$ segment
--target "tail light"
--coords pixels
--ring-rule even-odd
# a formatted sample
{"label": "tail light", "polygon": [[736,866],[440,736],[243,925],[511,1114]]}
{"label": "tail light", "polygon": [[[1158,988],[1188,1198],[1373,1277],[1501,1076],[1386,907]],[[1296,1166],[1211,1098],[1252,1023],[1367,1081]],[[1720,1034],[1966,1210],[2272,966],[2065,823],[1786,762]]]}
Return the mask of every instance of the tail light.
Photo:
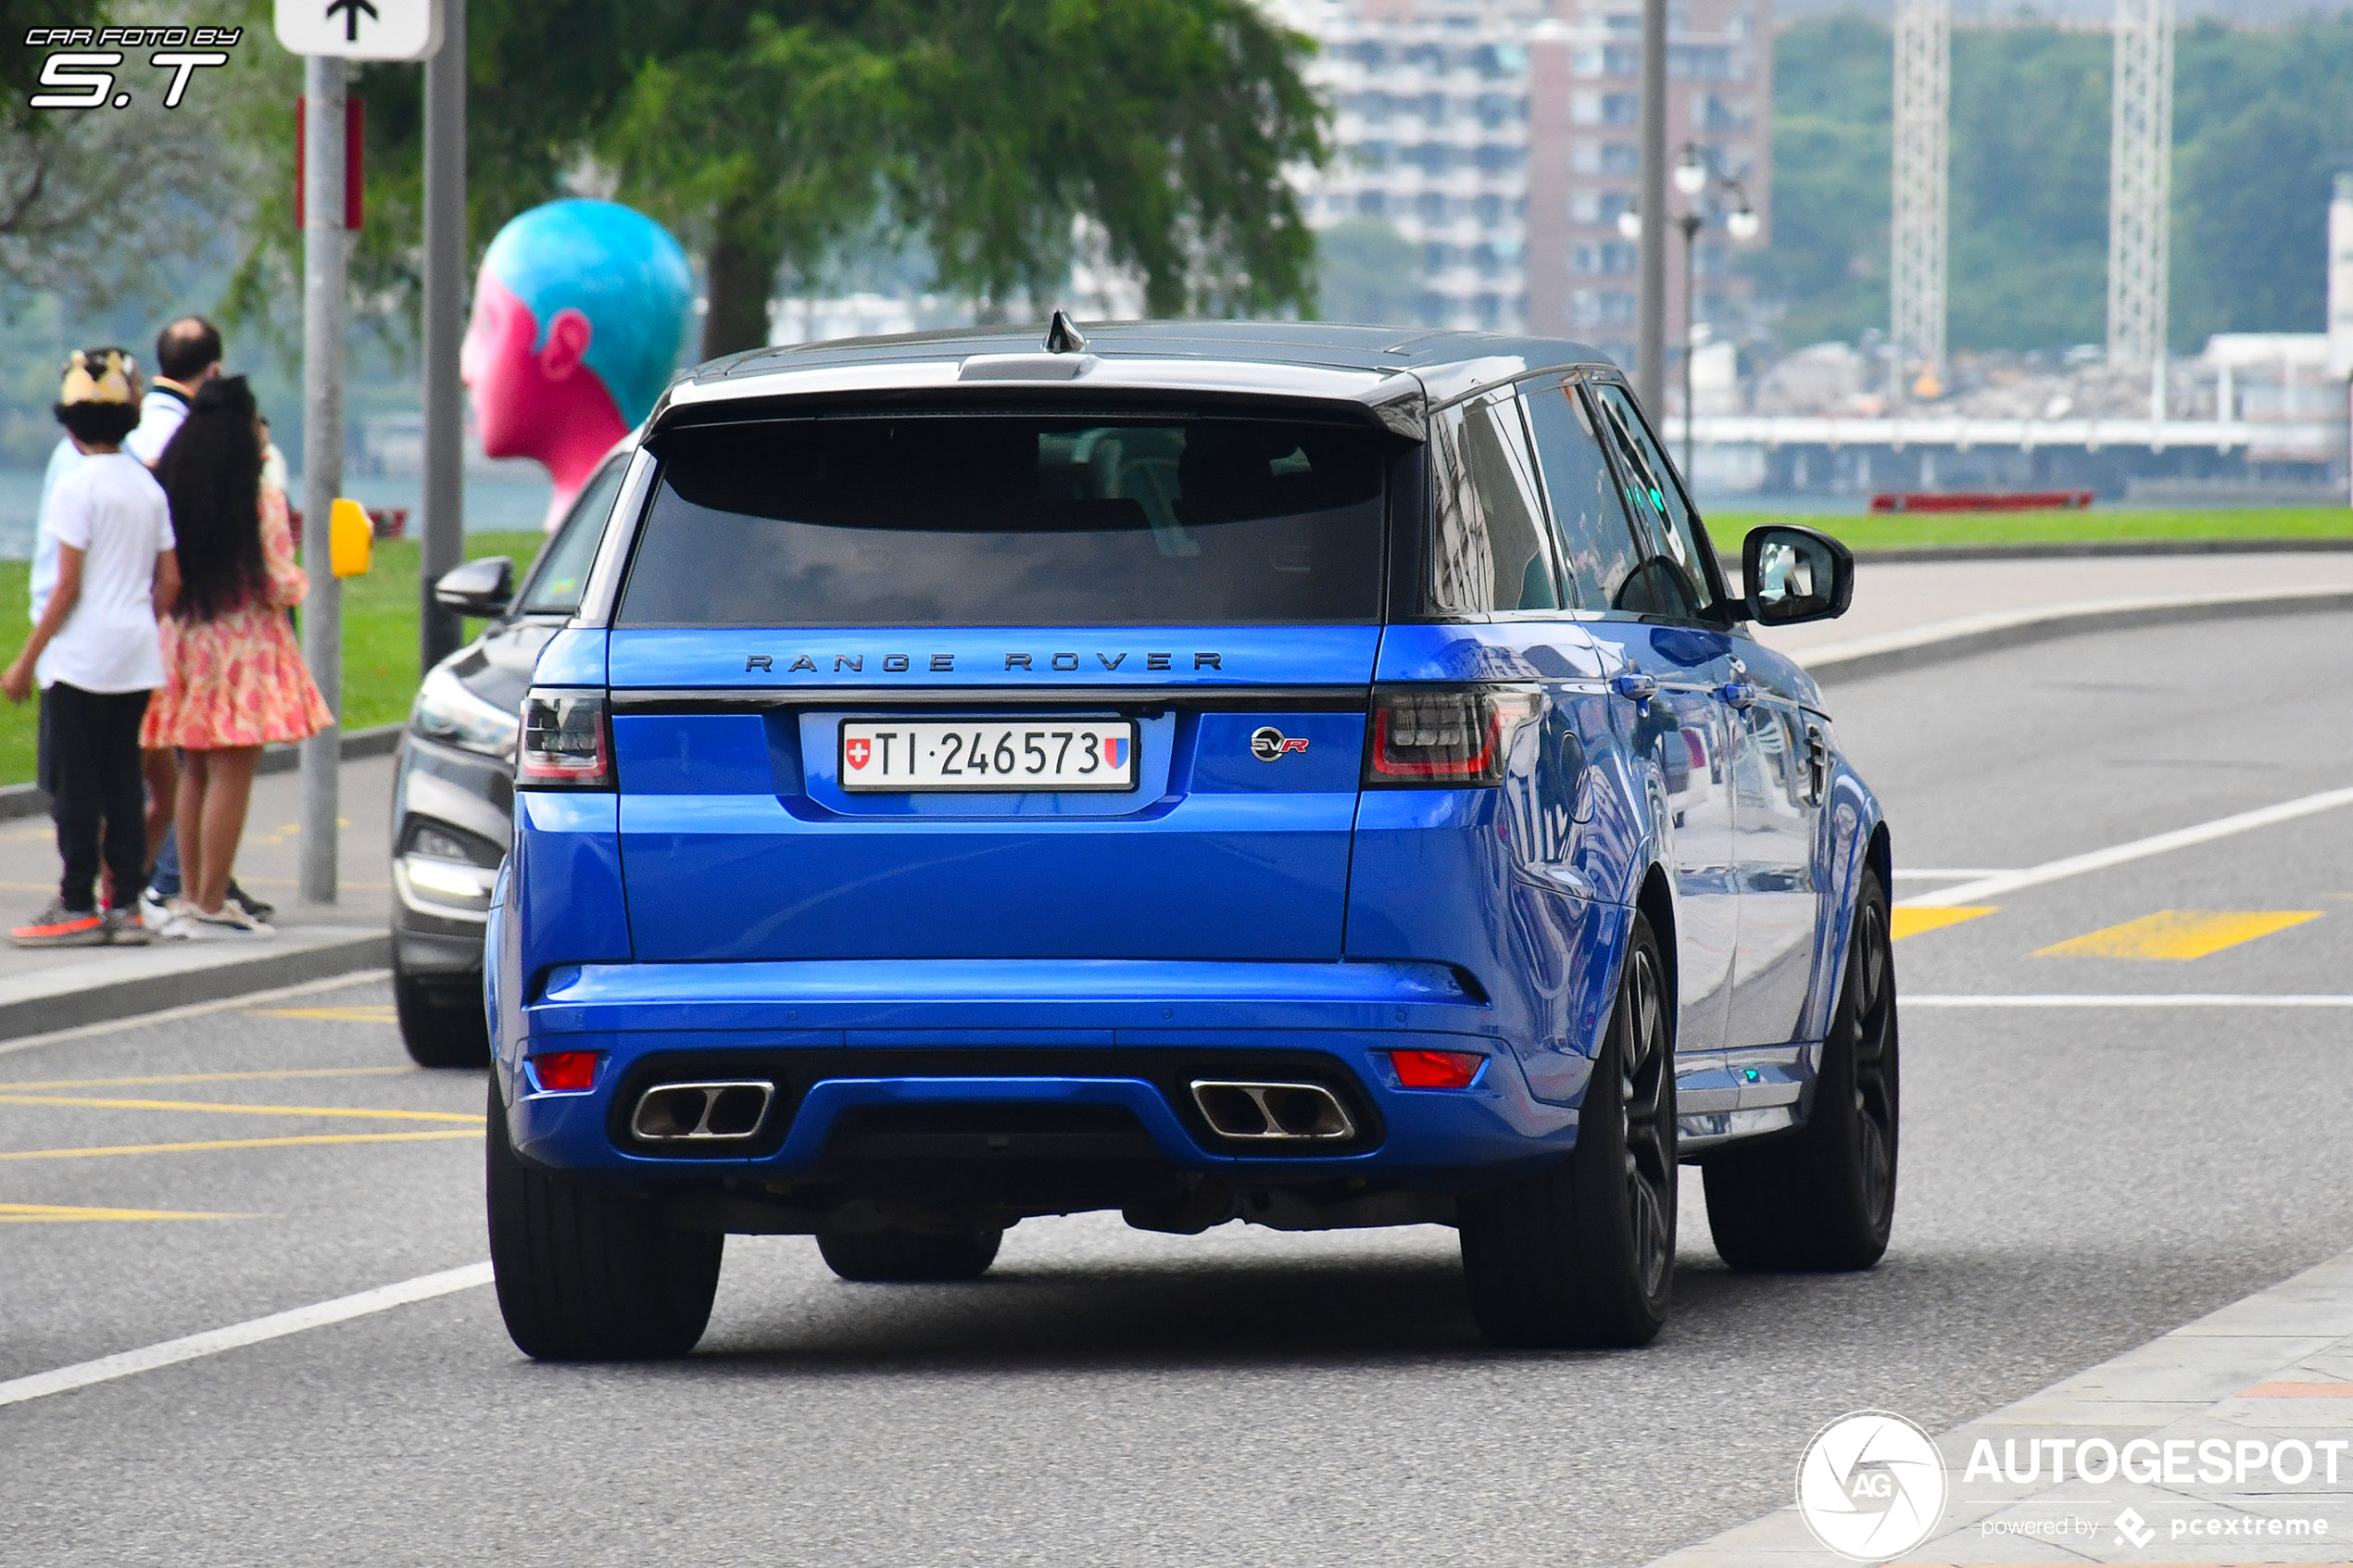
{"label": "tail light", "polygon": [[1504,779],[1512,741],[1520,725],[1539,716],[1543,703],[1538,693],[1515,686],[1408,686],[1378,688],[1373,697],[1372,734],[1364,782],[1367,787],[1452,787],[1494,785]]}
{"label": "tail light", "polygon": [[515,781],[519,787],[550,789],[611,789],[614,784],[606,702],[602,695],[535,690],[525,697]]}

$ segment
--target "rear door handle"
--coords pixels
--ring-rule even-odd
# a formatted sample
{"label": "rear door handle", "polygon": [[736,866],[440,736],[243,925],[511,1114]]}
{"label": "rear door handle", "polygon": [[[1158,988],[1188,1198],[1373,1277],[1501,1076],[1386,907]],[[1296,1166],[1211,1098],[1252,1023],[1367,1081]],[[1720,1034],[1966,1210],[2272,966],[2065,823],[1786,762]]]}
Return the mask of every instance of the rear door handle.
{"label": "rear door handle", "polygon": [[1715,690],[1716,696],[1732,709],[1744,710],[1757,701],[1758,692],[1755,684],[1743,681],[1736,681],[1718,686]]}

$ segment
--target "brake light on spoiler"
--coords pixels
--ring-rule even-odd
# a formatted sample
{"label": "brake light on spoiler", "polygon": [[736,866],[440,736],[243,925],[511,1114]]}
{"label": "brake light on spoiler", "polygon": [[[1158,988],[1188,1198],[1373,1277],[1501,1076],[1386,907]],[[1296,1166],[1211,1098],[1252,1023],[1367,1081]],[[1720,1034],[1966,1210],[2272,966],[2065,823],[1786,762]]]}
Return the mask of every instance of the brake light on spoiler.
{"label": "brake light on spoiler", "polygon": [[1373,698],[1371,735],[1363,782],[1366,787],[1454,787],[1495,785],[1504,779],[1513,738],[1521,725],[1540,716],[1543,701],[1538,692],[1519,687],[1494,685],[1401,685],[1376,689]]}

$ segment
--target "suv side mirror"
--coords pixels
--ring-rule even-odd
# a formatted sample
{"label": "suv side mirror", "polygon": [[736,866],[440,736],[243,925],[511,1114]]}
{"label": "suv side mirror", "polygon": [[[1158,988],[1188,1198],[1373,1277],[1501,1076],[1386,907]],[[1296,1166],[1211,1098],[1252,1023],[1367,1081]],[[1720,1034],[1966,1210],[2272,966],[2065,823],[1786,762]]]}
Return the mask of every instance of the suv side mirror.
{"label": "suv side mirror", "polygon": [[441,608],[472,618],[492,619],[504,614],[512,599],[514,571],[513,560],[505,557],[490,557],[469,561],[448,571],[436,582],[434,591],[434,602]]}
{"label": "suv side mirror", "polygon": [[1771,525],[1752,530],[1743,542],[1743,558],[1747,617],[1761,625],[1783,625],[1837,618],[1850,607],[1854,583],[1854,557],[1843,543],[1818,530],[1793,525]]}

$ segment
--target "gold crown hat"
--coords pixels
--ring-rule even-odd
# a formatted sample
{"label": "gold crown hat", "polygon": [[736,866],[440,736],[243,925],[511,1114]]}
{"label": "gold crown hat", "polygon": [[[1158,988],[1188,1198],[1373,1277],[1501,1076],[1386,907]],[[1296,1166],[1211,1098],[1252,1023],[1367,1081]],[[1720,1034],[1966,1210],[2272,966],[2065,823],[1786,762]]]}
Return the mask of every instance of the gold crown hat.
{"label": "gold crown hat", "polygon": [[133,358],[119,350],[107,350],[102,365],[94,372],[88,353],[76,349],[67,362],[59,400],[63,405],[88,404],[129,405],[135,401],[133,383],[137,368]]}

